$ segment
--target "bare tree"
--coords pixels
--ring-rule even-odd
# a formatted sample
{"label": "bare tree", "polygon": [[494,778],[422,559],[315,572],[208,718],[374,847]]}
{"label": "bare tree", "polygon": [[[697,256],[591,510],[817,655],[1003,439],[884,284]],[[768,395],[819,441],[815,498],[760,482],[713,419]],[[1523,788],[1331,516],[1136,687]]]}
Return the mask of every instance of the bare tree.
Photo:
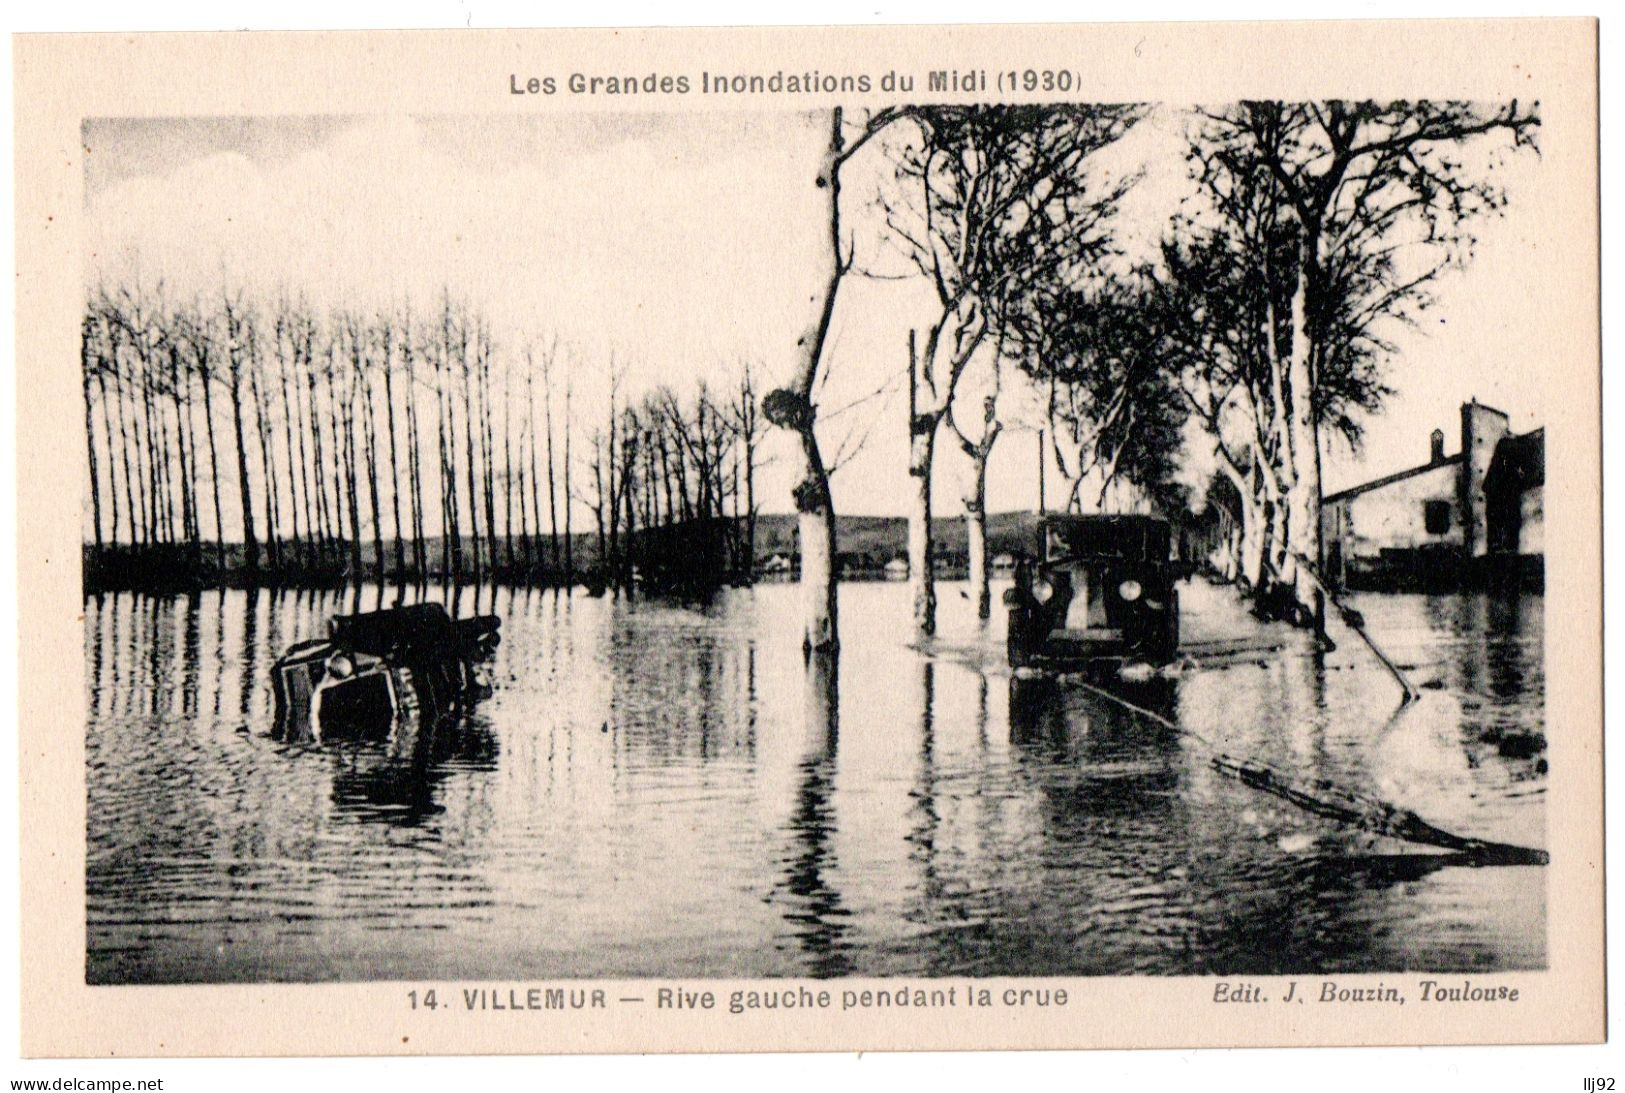
{"label": "bare tree", "polygon": [[87,307],[82,322],[81,360],[86,442],[91,499],[94,546],[99,557],[104,549],[100,476],[98,467],[94,412],[96,403],[92,389],[93,381],[99,380],[104,366],[99,350],[99,319],[92,305]]}
{"label": "bare tree", "polygon": [[233,293],[223,288],[222,295],[226,344],[226,374],[231,405],[237,457],[236,461],[241,513],[245,568],[252,574],[259,569],[259,543],[255,526],[243,416],[245,399],[244,384],[249,369],[248,344],[253,315],[243,307],[241,292]]}
{"label": "bare tree", "polygon": [[[755,487],[755,474],[758,463],[757,450],[761,438],[762,428],[757,406],[756,380],[753,363],[747,360],[743,366],[737,400],[734,407],[734,425],[740,444],[740,459],[744,472],[744,553],[740,570],[747,579],[753,575],[755,566],[758,508]],[[671,507],[668,499],[668,512]]]}
{"label": "bare tree", "polygon": [[278,478],[272,454],[270,435],[272,423],[270,405],[260,378],[267,368],[257,327],[251,323],[247,329],[247,364],[250,399],[254,412],[256,438],[258,443],[260,482],[262,489],[268,563],[273,572],[280,570],[282,562],[280,551],[278,487]]}
{"label": "bare tree", "polygon": [[447,542],[451,574],[460,579],[464,570],[463,549],[459,519],[456,481],[455,404],[449,388],[453,343],[454,319],[449,291],[443,294],[439,339],[433,359],[438,413],[439,482],[441,491],[441,518],[443,539]]}
{"label": "bare tree", "polygon": [[385,421],[389,453],[389,477],[394,539],[394,563],[397,576],[405,572],[405,546],[406,534],[402,520],[401,493],[402,480],[397,453],[396,398],[394,379],[396,368],[396,335],[392,317],[386,314],[379,317],[377,324],[381,355],[381,371],[384,385]]}
{"label": "bare tree", "polygon": [[308,564],[308,559],[303,558],[300,494],[303,477],[303,459],[296,456],[294,438],[296,416],[295,402],[290,393],[289,372],[300,367],[299,351],[300,347],[298,324],[289,301],[285,296],[278,301],[274,323],[274,333],[278,370],[275,379],[282,402],[284,452],[288,469],[289,489],[289,511],[291,527],[291,545],[296,565]]}
{"label": "bare tree", "polygon": [[418,358],[414,352],[414,332],[409,303],[402,316],[402,361],[407,428],[407,456],[413,559],[416,574],[421,579],[428,575],[421,460],[421,442],[418,422],[417,365]]}

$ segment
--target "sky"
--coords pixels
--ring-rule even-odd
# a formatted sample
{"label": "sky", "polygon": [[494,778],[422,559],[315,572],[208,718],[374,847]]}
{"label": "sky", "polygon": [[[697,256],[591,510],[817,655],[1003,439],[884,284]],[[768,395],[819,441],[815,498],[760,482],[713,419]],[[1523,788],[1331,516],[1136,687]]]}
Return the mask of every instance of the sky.
{"label": "sky", "polygon": [[[485,310],[503,347],[558,339],[583,415],[604,402],[612,359],[634,395],[660,382],[683,392],[700,378],[725,387],[748,359],[771,384],[789,379],[809,301],[817,296],[828,227],[810,180],[827,133],[821,112],[712,112],[446,117],[363,116],[89,120],[85,123],[87,278],[163,280],[172,298],[214,293],[224,280],[267,298],[285,287],[319,306],[386,307],[405,299],[428,305],[447,289]],[[1552,279],[1538,275],[1543,161],[1525,154],[1501,169],[1509,201],[1504,217],[1482,223],[1474,261],[1440,282],[1438,303],[1416,327],[1389,331],[1397,349],[1387,374],[1395,393],[1381,414],[1369,418],[1361,452],[1330,443],[1324,464],[1327,493],[1425,461],[1430,430],[1443,427],[1455,451],[1458,404],[1472,397],[1508,411],[1519,432],[1543,423],[1542,374],[1558,367],[1541,300]],[[827,448],[848,454],[833,482],[840,512],[900,515],[906,493],[906,400],[900,380],[909,329],[930,322],[932,298],[923,281],[848,277],[840,291],[822,397]],[[1143,170],[1119,217],[1120,245],[1129,256],[1148,253],[1189,187],[1182,151],[1183,111],[1163,105],[1095,165],[1104,174]],[[995,511],[1037,506],[1037,437],[1016,415],[996,448],[989,471],[989,505]],[[894,275],[901,269],[878,248],[871,201],[886,168],[873,145],[851,161],[843,175],[844,210],[865,265]],[[765,446],[759,493],[765,511],[788,511],[793,459],[788,437],[774,433]],[[938,513],[956,512],[966,462],[952,445],[942,445],[935,502]],[[1199,435],[1186,443],[1193,482],[1211,466]]]}

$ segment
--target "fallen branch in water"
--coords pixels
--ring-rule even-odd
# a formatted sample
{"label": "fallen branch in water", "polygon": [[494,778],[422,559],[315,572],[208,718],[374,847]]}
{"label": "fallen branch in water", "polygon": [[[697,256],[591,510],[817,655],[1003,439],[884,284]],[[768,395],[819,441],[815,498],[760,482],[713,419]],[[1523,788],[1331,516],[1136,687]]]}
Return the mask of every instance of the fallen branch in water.
{"label": "fallen branch in water", "polygon": [[[1459,836],[1431,825],[1414,812],[1377,799],[1345,790],[1326,780],[1316,780],[1306,786],[1257,761],[1239,760],[1219,751],[1210,761],[1215,769],[1234,777],[1249,787],[1281,798],[1307,811],[1380,835],[1456,851],[1479,865],[1549,865],[1548,851]],[[1197,733],[1095,685],[1080,681],[1077,685],[1213,750],[1213,744]]]}
{"label": "fallen branch in water", "polygon": [[1308,784],[1296,783],[1264,764],[1220,754],[1211,759],[1213,768],[1239,779],[1243,784],[1281,798],[1305,810],[1371,832],[1419,844],[1435,846],[1463,853],[1476,864],[1521,865],[1545,865],[1550,862],[1547,851],[1458,836],[1427,823],[1414,812],[1377,799],[1345,790],[1321,779]]}

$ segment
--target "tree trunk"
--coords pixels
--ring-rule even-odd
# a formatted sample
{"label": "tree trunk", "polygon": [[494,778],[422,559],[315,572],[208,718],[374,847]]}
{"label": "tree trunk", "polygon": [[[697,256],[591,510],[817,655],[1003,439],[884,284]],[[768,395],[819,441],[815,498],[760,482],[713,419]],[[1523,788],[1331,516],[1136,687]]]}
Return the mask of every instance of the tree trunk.
{"label": "tree trunk", "polygon": [[[565,396],[562,491],[564,500],[564,569],[565,579],[569,584],[574,585],[574,574],[572,522],[573,498],[571,491],[571,436],[573,424],[571,411],[572,401],[572,388],[567,382]],[[549,484],[551,494],[552,474],[550,459]],[[551,439],[551,424],[549,420],[549,436]],[[557,527],[556,520],[552,526]]]}
{"label": "tree trunk", "polygon": [[473,396],[472,365],[468,358],[465,337],[462,355],[464,415],[463,426],[466,463],[465,467],[470,519],[470,544],[474,578],[477,583],[482,571],[480,520],[480,507],[473,418],[475,413]]}
{"label": "tree trunk", "polygon": [[107,371],[115,363],[110,359],[105,359],[97,374],[98,389],[108,462],[108,495],[110,504],[109,545],[116,548],[118,543],[120,514],[115,466],[113,460],[113,447],[114,443],[105,376]]}
{"label": "tree trunk", "polygon": [[158,544],[162,542],[159,477],[159,463],[160,455],[153,428],[153,394],[152,379],[144,350],[142,351],[140,391],[142,416],[141,421],[145,458],[145,505],[146,539],[149,544]]}
{"label": "tree trunk", "polygon": [[606,501],[605,489],[603,479],[603,458],[600,451],[601,438],[595,437],[592,467],[595,491],[595,501],[593,508],[596,523],[598,558],[597,568],[601,572],[608,566],[607,530],[604,517]]}
{"label": "tree trunk", "polygon": [[[520,525],[519,546],[523,557],[522,568],[528,583],[536,571],[535,547],[530,510],[530,496],[536,488],[534,480],[534,435],[533,370],[531,359],[527,352],[526,365],[526,397],[524,415],[518,448],[518,461],[516,467]],[[539,525],[540,516],[538,511],[535,518]]]}
{"label": "tree trunk", "polygon": [[438,437],[440,464],[439,482],[441,493],[443,548],[449,555],[449,565],[454,578],[460,578],[463,572],[463,551],[457,502],[454,401],[448,390],[448,378],[450,363],[449,310],[443,320],[441,355],[436,364],[436,378]]}
{"label": "tree trunk", "polygon": [[427,575],[426,543],[423,515],[422,482],[420,456],[420,443],[412,362],[409,353],[406,359],[406,412],[407,420],[409,496],[414,569],[420,579]]}
{"label": "tree trunk", "polygon": [[489,361],[490,349],[487,337],[482,330],[476,342],[476,357],[478,364],[477,382],[480,406],[478,438],[482,459],[481,480],[487,532],[487,545],[491,572],[495,572],[499,564],[496,520],[494,474],[495,451],[489,381]]}
{"label": "tree trunk", "polygon": [[621,476],[621,491],[623,499],[625,526],[622,554],[622,585],[629,597],[634,591],[636,516],[636,490],[635,469],[636,459],[635,436],[631,431],[629,423],[627,430],[628,435],[623,438],[623,453],[627,453]]}
{"label": "tree trunk", "polygon": [[829,490],[829,480],[815,439],[810,429],[802,437],[803,478],[796,494],[801,561],[800,581],[803,593],[804,623],[804,652],[821,656],[833,653],[839,646],[835,565],[837,545],[835,516]]}
{"label": "tree trunk", "polygon": [[[511,371],[504,376],[503,389],[503,442],[504,494],[504,532],[506,563],[511,578],[516,568],[514,521],[515,466],[512,455],[511,435],[512,411]],[[523,471],[521,466],[518,487],[523,509]]]}
{"label": "tree trunk", "polygon": [[[555,457],[551,394],[551,376],[544,380],[544,402],[548,508],[549,514],[549,561],[555,580],[561,569],[557,484],[555,476]],[[533,422],[530,440],[530,472],[532,495],[532,507],[535,514],[535,523],[539,538],[541,511],[540,481],[538,472],[536,439]]]}
{"label": "tree trunk", "polygon": [[975,603],[978,619],[989,620],[991,613],[991,597],[989,575],[989,553],[986,530],[985,502],[966,503],[967,552],[971,600]]}
{"label": "tree trunk", "polygon": [[1234,517],[1236,524],[1233,546],[1234,557],[1229,561],[1227,577],[1232,580],[1240,579],[1250,588],[1257,589],[1262,571],[1264,545],[1262,532],[1265,517],[1257,496],[1259,471],[1256,463],[1244,474],[1225,457],[1220,455],[1220,467],[1235,489],[1239,500]]}
{"label": "tree trunk", "polygon": [[[170,426],[164,403],[155,390],[154,411],[158,420],[158,436],[160,459],[158,466],[162,501],[162,524],[166,542],[172,545],[178,541],[174,517],[174,483],[175,473],[172,464]],[[177,420],[176,427],[177,434],[179,425]]]}
{"label": "tree trunk", "polygon": [[[141,423],[139,417],[139,396],[135,388],[139,382],[139,374],[131,374],[125,384],[127,397],[124,411],[128,420],[128,446],[133,486],[129,499],[132,518],[132,545],[143,546],[148,544],[150,525]],[[132,362],[132,373],[137,366]]]}
{"label": "tree trunk", "polygon": [[813,183],[823,197],[830,247],[824,256],[824,293],[817,312],[798,342],[801,357],[795,378],[788,388],[768,393],[763,405],[764,416],[774,424],[795,430],[800,443],[800,474],[794,493],[801,553],[800,581],[804,600],[804,652],[810,654],[839,648],[835,568],[837,560],[837,530],[828,474],[815,433],[815,410],[812,397],[844,270],[840,251],[844,245],[840,219],[840,168],[843,145],[841,109],[831,110],[830,136]]}
{"label": "tree trunk", "polygon": [[619,510],[620,492],[617,485],[618,471],[618,450],[617,441],[618,433],[612,393],[609,433],[604,461],[604,473],[607,480],[607,493],[602,494],[607,506],[607,563],[606,580],[612,584],[620,566]]}
{"label": "tree trunk", "polygon": [[756,552],[757,510],[755,495],[754,408],[752,403],[747,412],[749,424],[744,446],[745,470],[745,495],[746,513],[745,552],[743,572],[747,580],[753,580]]}
{"label": "tree trunk", "polygon": [[[131,439],[126,414],[126,404],[122,374],[118,366],[116,347],[112,359],[115,393],[115,404],[119,436],[119,454],[125,486],[125,512],[129,533],[129,541],[132,546],[137,542],[136,506],[131,463]],[[117,541],[117,528],[115,523],[114,537]],[[217,500],[216,508],[217,518],[219,509]]]}
{"label": "tree trunk", "polygon": [[388,447],[394,540],[394,561],[397,578],[405,571],[405,544],[406,534],[402,524],[401,489],[402,484],[397,451],[397,435],[395,413],[395,397],[393,381],[394,363],[392,357],[393,347],[386,330],[383,363],[384,390],[386,401],[386,427],[388,435]]}
{"label": "tree trunk", "polygon": [[210,460],[210,475],[213,515],[215,522],[216,567],[223,571],[225,566],[225,551],[222,512],[219,483],[219,465],[211,391],[211,378],[205,366],[200,377],[203,393],[203,405]]}
{"label": "tree trunk", "polygon": [[347,563],[346,559],[359,533],[352,523],[350,531],[346,531],[346,514],[353,460],[351,454],[351,438],[348,426],[348,409],[342,401],[338,385],[338,372],[334,358],[330,357],[327,375],[328,429],[332,460],[332,487],[333,505],[332,524],[335,535],[335,560],[339,565],[353,564],[353,557]]}
{"label": "tree trunk", "polygon": [[1283,571],[1297,604],[1318,621],[1323,615],[1322,593],[1299,559],[1318,569],[1321,562],[1321,482],[1314,400],[1313,347],[1308,324],[1308,300],[1310,281],[1318,260],[1318,231],[1306,224],[1291,307],[1292,333],[1288,372],[1287,417],[1293,473],[1286,491],[1286,554]]}
{"label": "tree trunk", "polygon": [[375,570],[379,583],[383,583],[386,564],[382,531],[376,429],[376,417],[370,384],[364,377],[359,382],[361,387],[367,480],[371,519],[374,538]]}
{"label": "tree trunk", "polygon": [[354,390],[353,385],[339,405],[341,410],[342,460],[340,471],[343,489],[341,499],[348,517],[348,533],[346,537],[349,555],[348,571],[352,579],[359,581],[363,575],[362,533],[357,482],[357,453],[356,448]]}
{"label": "tree trunk", "polygon": [[1287,576],[1285,571],[1287,543],[1287,507],[1282,501],[1266,501],[1266,540],[1264,551],[1265,563],[1261,568],[1261,586],[1284,582]]}
{"label": "tree trunk", "polygon": [[92,347],[91,326],[87,320],[82,337],[82,379],[85,415],[85,432],[93,514],[93,538],[98,561],[103,549],[102,514],[100,486],[95,440],[93,400],[91,389],[91,378],[96,372]]}
{"label": "tree trunk", "polygon": [[[322,418],[318,397],[318,385],[313,359],[309,364],[310,370],[306,378],[307,412],[312,441],[311,462],[311,479],[314,489],[314,511],[318,561],[325,564],[330,545],[334,537],[327,497],[326,461],[323,441]],[[334,442],[329,436],[329,444]]]}
{"label": "tree trunk", "polygon": [[279,530],[280,522],[279,484],[273,457],[273,445],[271,441],[268,404],[258,377],[258,361],[251,375],[251,392],[256,415],[256,430],[262,466],[262,484],[265,502],[266,538],[269,564],[273,572],[281,567]]}
{"label": "tree trunk", "polygon": [[[283,437],[289,485],[289,511],[291,527],[291,544],[295,569],[303,563],[303,542],[301,522],[301,490],[304,485],[302,461],[296,462],[294,442],[296,407],[291,395],[288,377],[288,360],[282,353],[279,341],[278,358],[279,370],[278,381],[283,401]],[[293,353],[297,362],[297,349],[293,348]],[[290,331],[290,338],[297,337]]]}
{"label": "tree trunk", "polygon": [[176,443],[179,460],[179,480],[182,508],[182,529],[188,548],[188,565],[195,564],[199,550],[195,504],[195,458],[188,391],[182,382],[185,374],[181,364],[179,347],[171,342],[169,352],[171,401],[176,422]]}
{"label": "tree trunk", "polygon": [[660,477],[664,495],[665,510],[668,524],[676,521],[676,510],[674,488],[674,480],[671,468],[671,443],[666,431],[669,427],[669,422],[663,425],[659,441]]}
{"label": "tree trunk", "polygon": [[244,553],[245,567],[249,573],[257,572],[259,565],[259,545],[255,530],[248,466],[246,442],[242,416],[241,377],[241,366],[236,364],[232,380],[231,397],[237,456],[237,469],[244,540]]}

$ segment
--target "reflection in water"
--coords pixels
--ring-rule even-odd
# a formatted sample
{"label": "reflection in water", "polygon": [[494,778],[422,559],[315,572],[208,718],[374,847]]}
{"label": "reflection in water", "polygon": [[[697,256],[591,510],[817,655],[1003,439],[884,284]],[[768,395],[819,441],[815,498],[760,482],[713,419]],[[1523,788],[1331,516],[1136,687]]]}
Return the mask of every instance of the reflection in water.
{"label": "reflection in water", "polygon": [[405,724],[387,744],[352,743],[333,746],[333,803],[360,820],[378,820],[404,826],[418,825],[429,817],[445,811],[436,801],[437,792],[453,771],[465,772],[494,771],[500,746],[487,727],[471,716],[460,722]]}
{"label": "reflection in water", "polygon": [[[842,655],[802,660],[794,585],[731,590],[698,605],[486,587],[215,591],[169,598],[109,593],[85,599],[89,837],[87,975],[92,982],[367,979],[385,977],[1165,974],[1508,969],[1545,966],[1545,871],[1479,867],[1338,827],[1212,771],[1212,749],[1383,795],[1449,830],[1523,844],[1544,842],[1544,765],[1499,754],[1494,740],[1544,730],[1541,598],[1365,596],[1357,604],[1379,639],[1425,686],[1421,702],[1392,717],[1393,682],[1353,644],[1327,654],[1291,640],[1282,654],[1109,689],[1182,731],[1065,682],[1012,680],[1003,665],[1001,623],[981,624],[964,598],[945,595],[941,630],[928,655],[906,645],[908,605],[902,585],[846,585]],[[273,738],[269,667],[286,644],[322,633],[331,614],[427,600],[504,617],[491,697],[463,720],[401,733],[387,745],[320,746]],[[1225,592],[1193,584],[1184,593],[1189,634],[1224,637],[1251,626]]]}
{"label": "reflection in water", "polygon": [[853,973],[842,938],[847,931],[846,914],[830,874],[837,870],[832,844],[836,831],[834,797],[839,728],[839,653],[815,652],[808,656],[805,680],[805,754],[798,765],[799,783],[789,824],[794,840],[784,864],[781,888],[790,898],[784,915],[796,939],[809,958],[809,974],[832,977]]}

